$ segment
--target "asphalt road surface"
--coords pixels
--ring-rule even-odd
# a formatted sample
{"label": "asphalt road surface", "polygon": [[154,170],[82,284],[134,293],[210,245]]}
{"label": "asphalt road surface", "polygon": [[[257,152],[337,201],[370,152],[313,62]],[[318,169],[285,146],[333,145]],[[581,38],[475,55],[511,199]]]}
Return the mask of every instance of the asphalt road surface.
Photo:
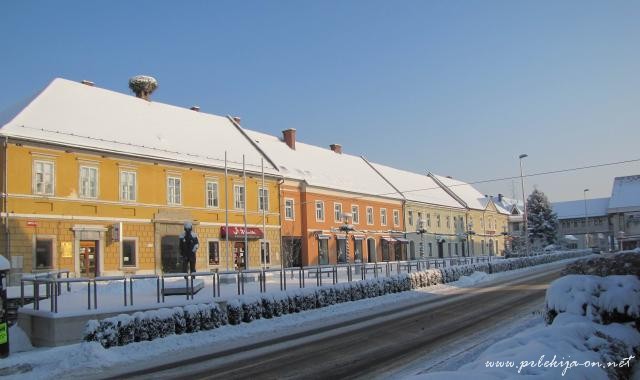
{"label": "asphalt road surface", "polygon": [[403,366],[419,358],[435,353],[480,329],[492,329],[515,313],[542,306],[546,289],[550,282],[557,278],[563,265],[531,272],[523,273],[516,279],[512,278],[488,282],[473,288],[460,288],[438,297],[427,299],[415,304],[385,311],[376,315],[358,319],[336,326],[282,337],[257,344],[187,359],[153,368],[138,369],[132,373],[119,373],[116,378],[143,378],[166,379],[175,378],[210,379],[370,379],[380,374]]}

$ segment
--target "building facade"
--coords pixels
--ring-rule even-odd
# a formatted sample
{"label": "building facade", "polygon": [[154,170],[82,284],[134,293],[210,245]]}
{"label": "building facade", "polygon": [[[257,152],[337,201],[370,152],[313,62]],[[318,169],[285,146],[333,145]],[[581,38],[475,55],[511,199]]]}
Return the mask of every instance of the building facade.
{"label": "building facade", "polygon": [[610,231],[610,223],[607,211],[610,198],[600,198],[553,203],[552,207],[558,218],[558,240],[561,244],[570,249],[598,248],[601,250],[609,250],[611,242],[612,235]]}
{"label": "building facade", "polygon": [[[2,151],[2,190],[6,194],[2,205],[3,231],[1,235],[3,254],[11,260],[13,278],[22,273],[56,270],[67,270],[77,277],[178,272],[182,271],[178,248],[178,237],[185,221],[192,221],[201,242],[197,253],[197,271],[242,267],[280,265],[280,232],[279,177],[276,171],[239,131],[233,120],[149,101],[69,81],[57,79],[3,125],[0,134],[4,140]],[[223,145],[238,146],[240,153],[230,156],[226,172]],[[190,138],[196,131],[204,142],[200,144]],[[246,161],[242,171],[242,154]]]}

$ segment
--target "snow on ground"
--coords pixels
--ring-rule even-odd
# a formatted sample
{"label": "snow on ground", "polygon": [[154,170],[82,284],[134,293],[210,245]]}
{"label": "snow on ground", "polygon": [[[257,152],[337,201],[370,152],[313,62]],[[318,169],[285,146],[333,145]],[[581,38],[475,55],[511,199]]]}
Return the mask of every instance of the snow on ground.
{"label": "snow on ground", "polygon": [[[393,294],[330,306],[325,308],[312,310],[268,320],[262,319],[251,323],[234,326],[228,325],[212,330],[190,334],[174,335],[152,341],[135,343],[124,346],[105,349],[98,343],[83,343],[53,348],[39,348],[26,352],[16,353],[1,362],[0,375],[4,374],[16,379],[33,378],[46,379],[68,377],[81,371],[99,375],[101,368],[105,368],[143,362],[150,363],[164,363],[167,356],[183,351],[195,352],[199,349],[240,341],[247,344],[273,337],[302,328],[309,329],[361,317],[378,312],[383,308],[396,306],[446,294],[462,287],[469,287],[471,282],[478,283],[520,276],[524,273],[560,266],[573,259],[511,271],[488,275],[475,274],[459,282],[423,288],[419,290]],[[28,373],[16,373],[27,369]]]}
{"label": "snow on ground", "polygon": [[[606,366],[611,362],[624,366],[633,366],[636,361],[631,347],[640,345],[640,333],[631,327],[619,324],[602,325],[595,323],[584,317],[568,314],[557,317],[552,326],[537,325],[492,345],[471,363],[462,366],[455,372],[420,373],[404,378],[411,379],[444,380],[461,379],[511,379],[526,376],[530,379],[564,378],[569,379],[609,379],[609,375],[600,365]],[[622,356],[615,354],[623,351]]]}

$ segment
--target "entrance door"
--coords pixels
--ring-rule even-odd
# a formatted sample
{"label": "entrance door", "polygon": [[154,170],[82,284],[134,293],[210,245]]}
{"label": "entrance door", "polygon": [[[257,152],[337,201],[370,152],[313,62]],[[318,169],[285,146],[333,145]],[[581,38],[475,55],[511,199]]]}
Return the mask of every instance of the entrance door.
{"label": "entrance door", "polygon": [[98,270],[98,242],[93,240],[80,240],[80,253],[79,257],[80,271],[82,277],[87,277],[92,278],[97,276]]}
{"label": "entrance door", "polygon": [[237,269],[245,269],[246,267],[245,245],[244,242],[235,242],[234,245],[234,263]]}
{"label": "entrance door", "polygon": [[367,240],[368,262],[372,263],[377,261],[376,258],[376,253],[375,240],[371,238]]}
{"label": "entrance door", "polygon": [[465,242],[462,242],[461,244],[461,248],[462,256],[464,257],[466,256],[465,247]]}
{"label": "entrance door", "polygon": [[161,239],[161,255],[162,269],[163,273],[178,273],[182,272],[181,259],[179,249],[179,236],[171,235],[173,236],[163,236]]}
{"label": "entrance door", "polygon": [[284,263],[285,267],[300,267],[302,264],[302,237],[283,237],[283,247]]}
{"label": "entrance door", "polygon": [[489,255],[492,256],[495,254],[494,249],[494,244],[492,239],[490,239],[489,242]]}
{"label": "entrance door", "polygon": [[436,244],[438,244],[438,256],[439,258],[443,258],[444,256],[444,242],[440,241]]}
{"label": "entrance door", "polygon": [[362,262],[363,242],[364,241],[357,239],[359,240],[354,240],[354,261],[357,262]]}

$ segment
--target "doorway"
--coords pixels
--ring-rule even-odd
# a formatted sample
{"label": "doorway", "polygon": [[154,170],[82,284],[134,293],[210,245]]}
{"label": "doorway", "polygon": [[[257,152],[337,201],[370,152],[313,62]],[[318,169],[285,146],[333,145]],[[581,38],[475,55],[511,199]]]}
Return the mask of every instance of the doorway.
{"label": "doorway", "polygon": [[302,266],[302,237],[283,237],[283,249],[284,263],[285,267],[298,267]]}
{"label": "doorway", "polygon": [[442,241],[438,241],[438,256],[439,258],[443,258],[444,256],[444,242]]}
{"label": "doorway", "polygon": [[234,262],[236,269],[240,270],[241,269],[245,269],[246,267],[246,253],[245,246],[244,242],[236,242],[235,241],[233,250],[234,256]]}
{"label": "doorway", "polygon": [[367,241],[368,259],[368,263],[377,262],[376,257],[376,250],[375,241],[373,238],[369,238]]}
{"label": "doorway", "polygon": [[80,240],[80,253],[79,257],[80,271],[82,277],[86,277],[91,278],[96,277],[98,273],[98,254],[99,256],[98,247],[98,241],[92,240]]}
{"label": "doorway", "polygon": [[161,253],[162,273],[178,273],[182,272],[181,259],[179,249],[179,236],[173,235],[170,235],[161,237]]}

